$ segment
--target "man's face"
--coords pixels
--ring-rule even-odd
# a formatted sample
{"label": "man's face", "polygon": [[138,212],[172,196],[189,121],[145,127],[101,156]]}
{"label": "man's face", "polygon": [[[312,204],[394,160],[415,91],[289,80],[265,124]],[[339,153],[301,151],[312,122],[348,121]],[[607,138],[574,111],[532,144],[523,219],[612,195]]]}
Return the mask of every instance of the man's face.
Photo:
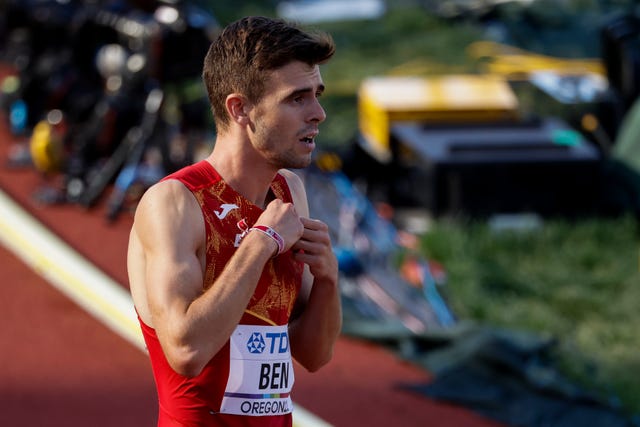
{"label": "man's face", "polygon": [[296,61],[271,72],[265,86],[265,93],[261,101],[255,105],[251,112],[252,125],[250,137],[255,148],[262,153],[266,160],[276,168],[301,168],[309,165],[314,148],[319,124],[325,120],[326,115],[317,98],[324,92],[324,87],[318,66],[310,66],[302,62]]}

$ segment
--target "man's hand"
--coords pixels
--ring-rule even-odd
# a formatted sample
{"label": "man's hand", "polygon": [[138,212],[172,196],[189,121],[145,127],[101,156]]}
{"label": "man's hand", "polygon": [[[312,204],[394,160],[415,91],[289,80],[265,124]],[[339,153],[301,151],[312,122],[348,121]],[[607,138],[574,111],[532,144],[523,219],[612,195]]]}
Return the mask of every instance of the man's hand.
{"label": "man's hand", "polygon": [[260,216],[254,225],[262,225],[270,227],[276,231],[281,236],[284,241],[284,252],[290,248],[303,236],[304,226],[293,204],[291,203],[285,203],[281,200],[276,198],[268,204],[265,210]]}
{"label": "man's hand", "polygon": [[292,353],[296,360],[309,371],[313,372],[328,363],[332,356],[335,342],[340,333],[342,320],[339,288],[338,283],[338,265],[337,260],[332,250],[328,226],[322,221],[301,217],[300,220],[304,226],[304,231],[301,238],[292,246],[295,260],[305,263],[308,268],[303,277],[303,287],[306,283],[306,291],[301,291],[302,297],[299,314],[290,324],[290,336]]}
{"label": "man's hand", "polygon": [[308,265],[311,273],[316,280],[328,280],[337,281],[338,264],[332,249],[328,226],[323,222],[318,220],[300,217],[300,220],[304,228],[301,238],[293,245],[294,255],[295,259]]}

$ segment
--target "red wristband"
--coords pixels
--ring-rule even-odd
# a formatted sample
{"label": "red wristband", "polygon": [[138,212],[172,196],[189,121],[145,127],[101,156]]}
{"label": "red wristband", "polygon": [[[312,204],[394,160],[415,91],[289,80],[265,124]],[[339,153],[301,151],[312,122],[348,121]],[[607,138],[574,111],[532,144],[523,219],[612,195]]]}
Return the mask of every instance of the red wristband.
{"label": "red wristband", "polygon": [[259,231],[272,238],[276,242],[278,247],[278,253],[274,256],[280,255],[284,250],[284,239],[272,228],[267,226],[261,225],[255,225],[248,230],[250,231],[255,230]]}

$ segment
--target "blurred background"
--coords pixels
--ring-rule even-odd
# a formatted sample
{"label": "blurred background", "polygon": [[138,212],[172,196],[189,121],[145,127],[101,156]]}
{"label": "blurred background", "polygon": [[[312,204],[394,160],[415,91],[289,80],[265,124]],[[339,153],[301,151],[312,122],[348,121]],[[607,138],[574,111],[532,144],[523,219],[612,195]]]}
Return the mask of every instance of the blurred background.
{"label": "blurred background", "polygon": [[202,58],[220,27],[247,14],[281,17],[331,33],[337,45],[337,55],[320,69],[327,89],[321,100],[329,118],[322,124],[314,166],[300,173],[307,185],[313,215],[329,223],[340,264],[346,334],[370,340],[435,374],[434,382],[411,387],[432,397],[463,404],[509,425],[638,425],[640,409],[639,355],[640,246],[640,6],[637,1],[591,0],[436,0],[252,1],[217,2],[210,0],[4,0],[0,2],[0,60],[3,65],[0,104],[11,138],[3,142],[9,154],[5,169],[31,169],[41,180],[32,198],[44,206],[79,205],[111,225],[130,217],[141,194],[161,177],[208,154],[215,142],[215,129],[200,77]]}

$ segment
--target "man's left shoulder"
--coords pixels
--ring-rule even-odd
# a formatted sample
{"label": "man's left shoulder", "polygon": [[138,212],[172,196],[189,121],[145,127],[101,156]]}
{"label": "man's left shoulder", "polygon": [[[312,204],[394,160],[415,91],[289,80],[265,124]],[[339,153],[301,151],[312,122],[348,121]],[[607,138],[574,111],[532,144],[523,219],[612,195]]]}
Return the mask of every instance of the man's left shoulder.
{"label": "man's left shoulder", "polygon": [[304,185],[302,179],[298,174],[293,171],[289,169],[279,169],[278,174],[282,176],[286,182],[288,187],[292,193],[298,193],[302,192],[304,195]]}
{"label": "man's left shoulder", "polygon": [[294,203],[296,206],[306,205],[306,193],[303,181],[301,177],[296,173],[288,169],[282,169],[277,172],[284,180],[286,183]]}
{"label": "man's left shoulder", "polygon": [[296,180],[300,183],[301,179],[299,175],[293,171],[289,169],[283,169],[285,168],[278,170],[278,174],[282,176],[288,181],[294,179],[292,180]]}

